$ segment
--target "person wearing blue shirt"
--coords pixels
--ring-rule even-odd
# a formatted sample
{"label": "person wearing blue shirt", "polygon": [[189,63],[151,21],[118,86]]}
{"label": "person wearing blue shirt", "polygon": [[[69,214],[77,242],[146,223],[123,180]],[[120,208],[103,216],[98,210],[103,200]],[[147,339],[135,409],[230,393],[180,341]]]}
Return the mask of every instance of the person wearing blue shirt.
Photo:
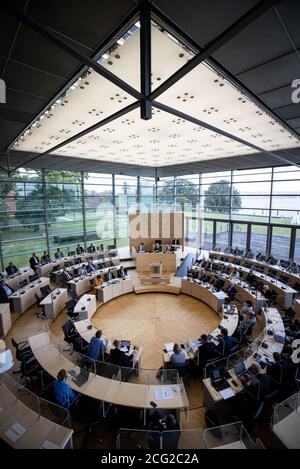
{"label": "person wearing blue shirt", "polygon": [[65,408],[68,408],[77,400],[78,396],[77,394],[66,381],[67,377],[67,373],[65,369],[61,369],[58,374],[56,380],[53,385],[53,395],[56,402],[61,406]]}
{"label": "person wearing blue shirt", "polygon": [[86,272],[89,273],[95,272],[96,268],[95,270],[95,267],[91,261],[88,261],[88,264],[86,268]]}
{"label": "person wearing blue shirt", "polygon": [[87,351],[87,356],[90,358],[94,360],[101,360],[102,362],[104,348],[105,348],[103,340],[101,340],[102,332],[101,330],[98,330],[95,335],[91,340]]}

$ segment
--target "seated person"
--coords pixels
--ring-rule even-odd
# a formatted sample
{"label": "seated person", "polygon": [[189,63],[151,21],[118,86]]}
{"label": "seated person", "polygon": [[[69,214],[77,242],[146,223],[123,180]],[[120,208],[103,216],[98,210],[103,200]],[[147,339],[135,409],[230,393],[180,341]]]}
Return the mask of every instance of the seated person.
{"label": "seated person", "polygon": [[7,266],[5,270],[6,270],[6,271],[9,276],[13,275],[18,272],[19,272],[19,270],[11,261],[8,266]]}
{"label": "seated person", "polygon": [[230,301],[234,300],[235,296],[237,293],[237,289],[235,287],[233,283],[231,283],[227,290],[226,291],[226,292],[228,296],[228,300]]}
{"label": "seated person", "polygon": [[172,245],[178,245],[176,246],[180,245],[180,242],[178,238],[177,239],[173,239],[172,241]]}
{"label": "seated person", "polygon": [[220,327],[221,331],[219,336],[221,340],[220,341],[217,347],[217,348],[222,354],[224,351],[224,355],[229,355],[230,352],[233,346],[233,338],[228,335],[228,331],[226,328],[222,327]]}
{"label": "seated person", "polygon": [[37,265],[38,267],[40,260],[39,262],[39,258],[36,255],[34,251],[32,254],[32,256],[29,261],[31,269],[35,271],[37,270]]}
{"label": "seated person", "polygon": [[119,269],[117,271],[117,277],[120,278],[124,278],[126,276],[125,269],[123,265],[121,265]]}
{"label": "seated person", "polygon": [[63,407],[68,409],[78,398],[77,394],[66,381],[68,375],[65,369],[61,369],[57,375],[57,380],[53,384],[52,389],[54,398],[57,404]]}
{"label": "seated person", "polygon": [[89,345],[87,351],[86,355],[90,358],[94,360],[97,360],[102,361],[103,359],[103,354],[105,349],[105,345],[103,340],[101,339],[102,335],[102,331],[98,330],[95,335],[91,340]]}
{"label": "seated person", "polygon": [[156,242],[154,246],[154,251],[156,251],[161,252],[162,250],[162,246],[160,242]]}
{"label": "seated person", "polygon": [[103,252],[104,250],[104,245],[102,244],[100,244],[99,250]]}
{"label": "seated person", "polygon": [[252,249],[247,249],[245,253],[244,257],[248,259],[252,259],[253,258],[253,254],[251,250]]}
{"label": "seated person", "polygon": [[169,362],[172,367],[173,364],[176,368],[176,366],[181,366],[185,365],[186,360],[186,356],[184,352],[182,350],[180,344],[176,343],[175,343],[173,347],[173,353],[170,358],[170,362]]}
{"label": "seated person", "polygon": [[233,252],[234,255],[236,256],[240,256],[240,249],[239,251],[238,247],[236,247]]}
{"label": "seated person", "polygon": [[[249,373],[245,373],[239,377],[245,388],[254,396],[259,398],[259,400],[263,399],[267,395],[276,389],[276,383],[266,374],[260,372],[260,367],[255,363],[253,363],[248,370]],[[251,374],[259,381],[259,387],[251,381]]]}
{"label": "seated person", "polygon": [[50,257],[48,252],[46,251],[44,251],[43,256],[41,258],[41,264],[44,265],[49,263],[50,261]]}
{"label": "seated person", "polygon": [[76,254],[79,255],[83,253],[84,252],[84,248],[78,243],[76,247]]}
{"label": "seated person", "polygon": [[215,278],[211,283],[213,287],[215,290],[219,291],[223,288],[224,284],[224,280],[223,280],[219,278]]}
{"label": "seated person", "polygon": [[99,270],[105,269],[106,267],[105,262],[102,260],[100,260],[99,265]]}
{"label": "seated person", "polygon": [[95,289],[100,286],[101,284],[102,286],[103,281],[101,276],[100,274],[98,275],[93,279],[92,286],[92,293],[95,294],[96,294],[97,290]]}
{"label": "seated person", "polygon": [[115,347],[110,350],[110,363],[121,367],[133,367],[133,354],[132,354],[128,356],[125,352],[121,350],[121,341],[119,340],[114,340],[113,345],[113,347]]}
{"label": "seated person", "polygon": [[198,351],[198,359],[199,365],[200,367],[204,367],[208,360],[212,359],[215,356],[216,346],[213,341],[209,341],[208,337],[206,334],[202,334],[200,338],[199,339],[201,343],[199,346]]}
{"label": "seated person", "polygon": [[59,249],[58,247],[55,253],[55,259],[63,258],[64,256],[63,252],[60,251],[60,247]]}
{"label": "seated person", "polygon": [[4,279],[0,279],[0,303],[8,303],[9,301],[9,297],[14,291],[14,289],[10,287],[5,283]]}
{"label": "seated person", "polygon": [[139,248],[139,252],[145,252],[145,247],[143,242],[141,242]]}
{"label": "seated person", "polygon": [[269,255],[266,260],[266,263],[270,263],[274,262],[275,259],[274,258],[272,255]]}
{"label": "seated person", "polygon": [[86,266],[87,265],[83,264],[82,265],[78,267],[77,271],[77,275],[79,276],[83,276],[86,275]]}
{"label": "seated person", "polygon": [[91,253],[95,252],[96,250],[95,246],[94,246],[92,242],[89,247],[87,249],[88,252]]}
{"label": "seated person", "polygon": [[165,248],[165,252],[170,252],[171,250],[171,246],[168,244],[166,244]]}
{"label": "seated person", "polygon": [[110,259],[108,263],[108,267],[114,267],[114,264],[111,258]]}
{"label": "seated person", "polygon": [[[177,449],[180,436],[180,427],[174,415],[170,413],[167,414],[163,411],[157,408],[151,416],[150,424],[150,428],[155,431],[148,433],[147,441],[150,449],[160,449],[160,438],[162,435],[163,447],[165,449]],[[158,432],[163,432],[161,436]]]}
{"label": "seated person", "polygon": [[299,269],[298,265],[294,262],[290,262],[289,266],[287,268],[287,272],[296,273],[294,274],[299,274]]}
{"label": "seated person", "polygon": [[236,279],[240,279],[240,273],[235,267],[230,274],[230,278]]}
{"label": "seated person", "polygon": [[273,352],[273,356],[274,362],[267,365],[266,372],[268,376],[269,376],[277,382],[281,383],[285,383],[285,382],[288,377],[289,362],[285,358],[281,356],[281,354],[277,352]]}
{"label": "seated person", "polygon": [[89,260],[87,265],[86,267],[86,271],[88,274],[92,273],[96,271],[94,264]]}
{"label": "seated person", "polygon": [[260,251],[255,257],[256,260],[261,261],[262,261],[263,256],[264,257]]}
{"label": "seated person", "polygon": [[256,323],[257,322],[256,317],[254,312],[252,311],[253,312],[248,312],[243,314],[243,318],[240,323],[240,327],[241,327],[244,334],[246,336],[250,335],[252,333],[252,329],[253,327]]}
{"label": "seated person", "polygon": [[62,272],[61,277],[62,281],[66,283],[67,282],[71,280],[72,280],[73,276],[67,269],[68,268],[64,267]]}
{"label": "seated person", "polygon": [[250,284],[254,284],[256,282],[256,278],[253,270],[251,269],[248,274],[246,278],[246,281]]}
{"label": "seated person", "polygon": [[251,301],[250,300],[246,300],[243,305],[241,309],[239,314],[241,319],[244,319],[244,315],[253,312],[253,305]]}

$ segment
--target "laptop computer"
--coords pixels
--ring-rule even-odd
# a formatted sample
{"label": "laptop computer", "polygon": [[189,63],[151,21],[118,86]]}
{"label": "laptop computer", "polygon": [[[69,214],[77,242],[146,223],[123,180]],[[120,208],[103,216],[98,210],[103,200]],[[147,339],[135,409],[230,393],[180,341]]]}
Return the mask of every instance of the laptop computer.
{"label": "laptop computer", "polygon": [[243,373],[247,371],[246,367],[243,361],[241,362],[240,362],[234,365],[234,370],[236,375],[239,376],[243,374]]}
{"label": "laptop computer", "polygon": [[72,379],[75,384],[80,387],[88,381],[89,377],[89,370],[85,367],[83,367],[78,375],[73,377]]}
{"label": "laptop computer", "polygon": [[130,341],[126,340],[121,340],[121,350],[125,352],[129,352],[130,348],[130,343],[131,345]]}

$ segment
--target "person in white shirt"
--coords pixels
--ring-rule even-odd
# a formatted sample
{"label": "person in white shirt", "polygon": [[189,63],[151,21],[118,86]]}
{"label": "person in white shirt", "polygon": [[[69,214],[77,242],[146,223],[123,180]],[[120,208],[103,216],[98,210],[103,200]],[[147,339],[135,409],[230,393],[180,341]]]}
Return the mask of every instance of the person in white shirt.
{"label": "person in white shirt", "polygon": [[139,248],[139,252],[145,252],[145,247],[143,242],[141,242]]}
{"label": "person in white shirt", "polygon": [[240,272],[235,268],[234,268],[231,273],[230,276],[230,278],[234,279],[238,279],[236,280],[240,279]]}

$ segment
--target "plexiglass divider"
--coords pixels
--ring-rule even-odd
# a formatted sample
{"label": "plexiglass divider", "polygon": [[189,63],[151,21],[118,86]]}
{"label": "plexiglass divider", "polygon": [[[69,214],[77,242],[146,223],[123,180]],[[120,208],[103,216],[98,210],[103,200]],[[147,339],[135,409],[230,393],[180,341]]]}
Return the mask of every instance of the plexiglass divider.
{"label": "plexiglass divider", "polygon": [[[205,448],[210,449],[257,449],[256,443],[252,439],[246,430],[243,426],[241,422],[237,422],[212,428],[208,428],[204,430],[203,434],[204,440],[204,444]],[[261,441],[258,445],[262,450]]]}

